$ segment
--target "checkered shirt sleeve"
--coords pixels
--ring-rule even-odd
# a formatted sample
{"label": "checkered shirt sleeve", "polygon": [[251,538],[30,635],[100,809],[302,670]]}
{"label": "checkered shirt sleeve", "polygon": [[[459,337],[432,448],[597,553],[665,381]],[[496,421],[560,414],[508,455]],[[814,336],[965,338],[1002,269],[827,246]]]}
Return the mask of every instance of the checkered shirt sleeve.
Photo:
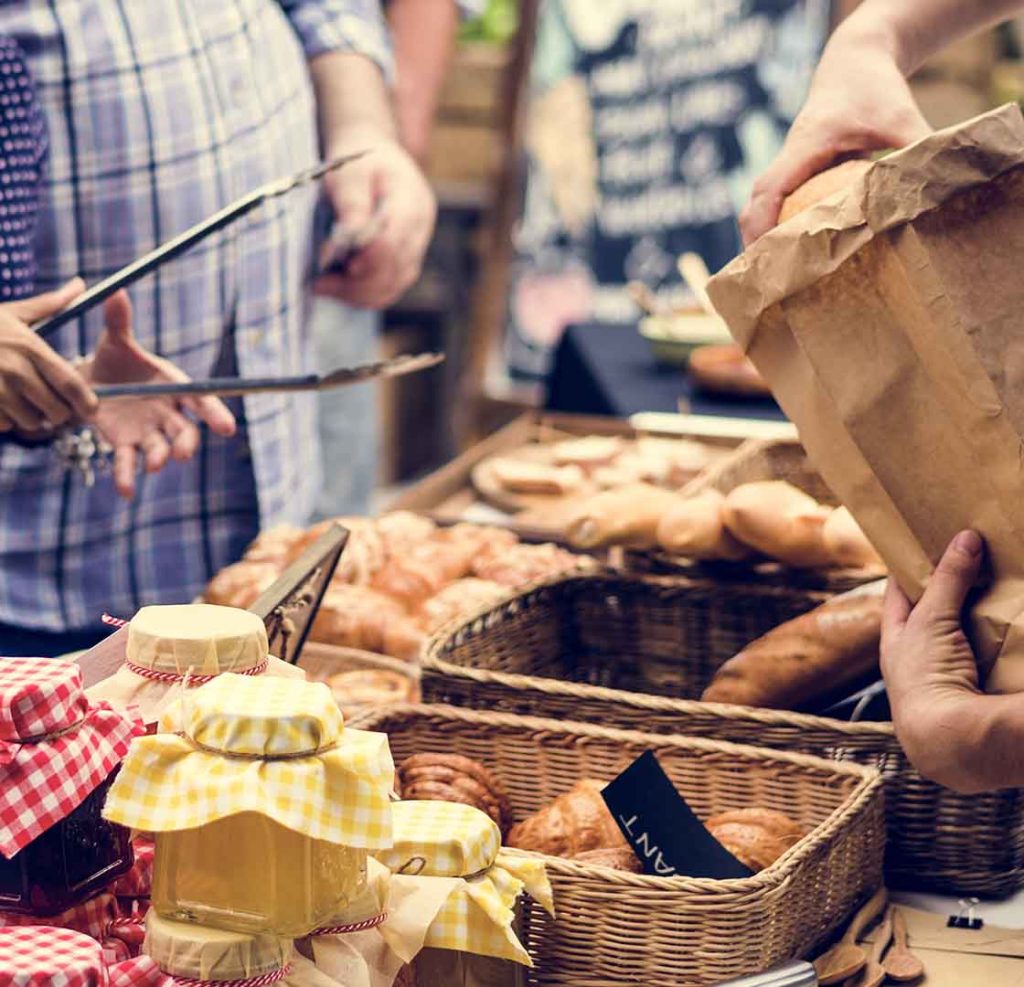
{"label": "checkered shirt sleeve", "polygon": [[376,63],[390,81],[394,75],[394,64],[390,37],[379,0],[279,0],[302,44],[308,59],[329,51],[343,51],[364,55]]}

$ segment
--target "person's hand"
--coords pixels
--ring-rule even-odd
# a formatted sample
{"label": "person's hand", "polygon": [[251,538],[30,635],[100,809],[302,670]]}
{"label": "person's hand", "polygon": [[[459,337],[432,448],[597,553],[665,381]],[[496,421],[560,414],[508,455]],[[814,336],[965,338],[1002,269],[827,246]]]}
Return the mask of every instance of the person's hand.
{"label": "person's hand", "polygon": [[[139,398],[119,398],[101,402],[92,420],[98,432],[114,449],[113,474],[116,490],[127,500],[134,496],[138,462],[141,455],[147,473],[159,472],[170,459],[187,460],[195,454],[199,443],[199,429],[184,413],[189,412],[205,423],[217,434],[230,437],[235,431],[235,418],[221,400],[210,396],[193,396],[177,400],[169,397]],[[106,327],[93,354],[78,368],[88,384],[182,382],[190,379],[172,363],[143,349],[134,338],[131,326],[131,308],[127,293],[120,291],[105,302]]]}
{"label": "person's hand", "polygon": [[983,540],[973,531],[959,533],[942,557],[919,602],[914,607],[890,578],[885,603],[881,643],[882,670],[890,701],[896,733],[911,762],[927,777],[963,792],[989,787],[978,768],[978,756],[986,757],[978,741],[979,705],[999,701],[981,693],[976,660],[962,626],[961,612],[967,596],[977,578],[984,554]]}
{"label": "person's hand", "polygon": [[[357,248],[341,272],[328,271],[319,279],[318,290],[361,308],[382,309],[398,299],[417,279],[433,231],[436,215],[436,201],[428,182],[409,154],[393,139],[378,139],[364,156],[325,176],[325,189],[335,213],[336,228],[355,238]],[[338,244],[327,243],[321,265],[326,271],[339,252]],[[363,231],[371,231],[372,235],[365,244],[358,241]],[[329,156],[343,152],[333,148]]]}
{"label": "person's hand", "polygon": [[908,84],[893,57],[882,48],[846,39],[841,29],[827,47],[813,80],[808,99],[791,127],[783,147],[767,171],[754,184],[752,194],[739,219],[744,245],[749,245],[776,225],[783,200],[813,175],[844,158],[862,156],[868,152],[902,147],[931,132],[915,101]]}
{"label": "person's hand", "polygon": [[84,290],[84,282],[76,278],[57,290],[0,306],[0,432],[16,431],[25,436],[50,432],[72,420],[87,420],[97,408],[97,400],[88,384],[68,361],[57,353],[31,329],[30,325],[63,309]]}

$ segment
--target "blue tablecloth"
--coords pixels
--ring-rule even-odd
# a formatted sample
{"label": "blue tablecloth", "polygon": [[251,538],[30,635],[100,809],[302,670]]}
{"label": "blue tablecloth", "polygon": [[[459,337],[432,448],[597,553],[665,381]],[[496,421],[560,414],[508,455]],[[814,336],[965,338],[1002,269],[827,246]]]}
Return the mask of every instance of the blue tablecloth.
{"label": "blue tablecloth", "polygon": [[678,412],[680,399],[688,404],[686,410],[693,414],[786,420],[778,406],[769,399],[728,399],[695,392],[683,370],[657,364],[646,341],[633,326],[588,323],[568,328],[557,350],[547,381],[546,411],[624,417],[643,412]]}

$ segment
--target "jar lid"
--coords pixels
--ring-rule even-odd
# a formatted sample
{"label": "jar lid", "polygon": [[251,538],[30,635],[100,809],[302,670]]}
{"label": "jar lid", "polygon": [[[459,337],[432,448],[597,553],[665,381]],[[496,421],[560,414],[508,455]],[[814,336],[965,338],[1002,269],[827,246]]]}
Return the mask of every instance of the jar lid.
{"label": "jar lid", "polygon": [[233,675],[222,675],[197,690],[180,703],[181,732],[201,749],[229,755],[263,758],[310,756],[331,748],[340,740],[344,727],[343,716],[326,684],[296,680],[277,680],[268,687],[267,680]]}
{"label": "jar lid", "polygon": [[251,612],[235,608],[203,604],[142,607],[129,623],[125,660],[146,669],[182,674],[189,670],[198,675],[213,675],[231,671],[242,672],[264,663],[270,650],[263,620]]}
{"label": "jar lid", "polygon": [[104,810],[105,818],[143,832],[168,832],[198,827],[243,812],[255,812],[310,838],[358,849],[373,849],[391,844],[391,806],[389,797],[394,781],[394,766],[385,734],[347,729],[326,685],[289,679],[244,676],[227,673],[184,695],[161,717],[159,733],[137,740],[109,791]]}
{"label": "jar lid", "polygon": [[442,877],[468,877],[484,871],[493,865],[501,846],[501,834],[496,824],[487,814],[469,805],[437,801],[400,801],[392,804],[393,846],[375,853],[375,857],[396,874]]}
{"label": "jar lid", "polygon": [[174,977],[205,981],[232,981],[267,975],[283,969],[289,964],[293,950],[293,941],[269,935],[256,936],[167,920],[151,909],[146,918],[146,934],[142,952],[152,958],[164,972]]}
{"label": "jar lid", "polygon": [[26,987],[101,987],[108,982],[100,944],[85,934],[55,927],[33,926],[0,927],[0,967],[4,982]]}
{"label": "jar lid", "polygon": [[143,731],[140,722],[101,703],[91,707],[83,693],[80,667],[68,661],[44,658],[0,658],[0,768],[4,777],[0,790],[0,855],[10,858],[78,807],[93,790],[105,780],[126,754],[133,738]]}

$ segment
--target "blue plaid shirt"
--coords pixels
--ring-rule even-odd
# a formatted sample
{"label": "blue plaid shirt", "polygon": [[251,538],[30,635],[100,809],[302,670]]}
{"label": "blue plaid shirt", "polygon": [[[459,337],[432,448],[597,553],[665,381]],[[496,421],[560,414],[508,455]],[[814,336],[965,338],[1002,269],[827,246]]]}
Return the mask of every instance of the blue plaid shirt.
{"label": "blue plaid shirt", "polygon": [[[0,34],[14,38],[26,55],[49,132],[48,172],[41,190],[36,238],[36,289],[47,290],[80,273],[91,284],[264,182],[306,167],[318,159],[315,104],[306,61],[324,50],[356,50],[390,71],[388,39],[378,0],[2,0]],[[242,427],[231,441],[206,434],[195,460],[142,479],[134,502],[120,501],[108,475],[91,488],[62,470],[50,448],[4,447],[0,453],[0,623],[56,631],[96,627],[103,610],[129,615],[142,604],[184,601],[194,596],[213,572],[236,557],[261,524],[305,521],[314,506],[319,461],[314,406],[309,396],[261,395],[235,406]],[[314,356],[306,315],[314,241],[315,188],[274,201],[131,288],[139,341],[196,376],[239,372],[247,376],[307,372]],[[96,311],[57,333],[51,342],[67,357],[90,352],[103,326]]]}

